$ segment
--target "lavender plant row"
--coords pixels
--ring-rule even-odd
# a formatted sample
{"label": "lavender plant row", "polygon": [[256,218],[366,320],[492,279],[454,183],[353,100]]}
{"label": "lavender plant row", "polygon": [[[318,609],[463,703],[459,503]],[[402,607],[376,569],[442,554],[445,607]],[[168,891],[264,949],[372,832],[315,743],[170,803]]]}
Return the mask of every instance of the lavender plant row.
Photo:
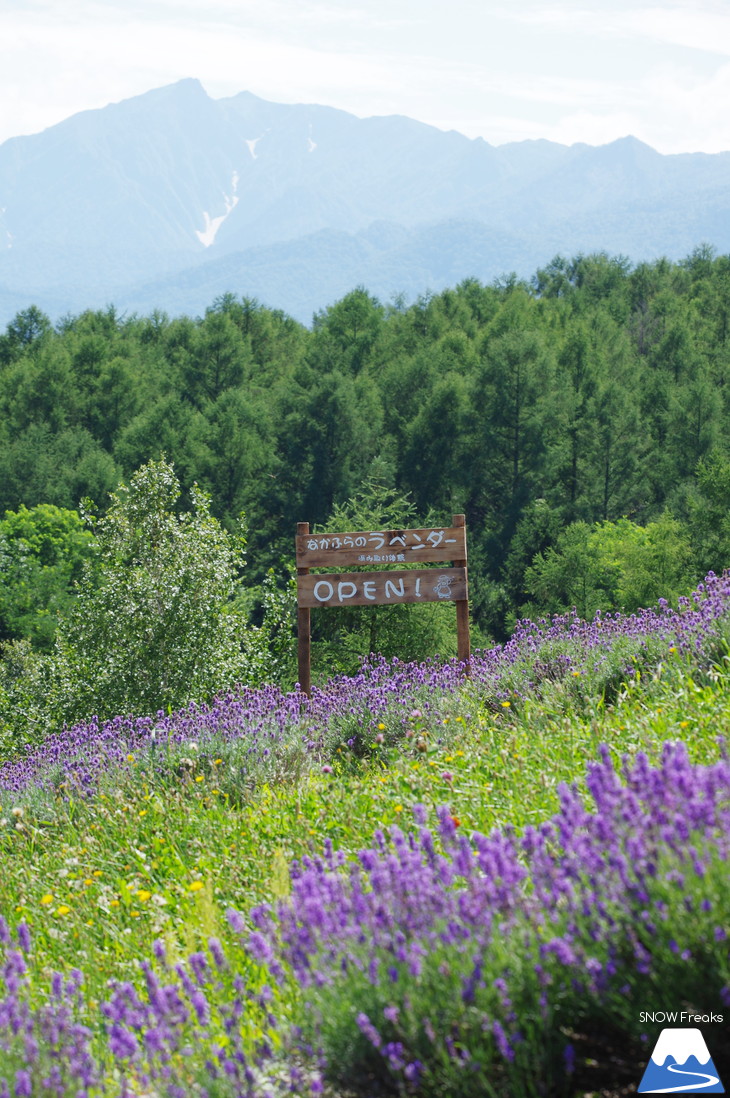
{"label": "lavender plant row", "polygon": [[589,623],[570,614],[536,622],[520,621],[509,643],[473,655],[468,682],[458,661],[409,663],[372,657],[355,677],[337,677],[307,697],[297,690],[285,693],[273,685],[255,689],[243,687],[206,705],[193,704],[171,715],[121,716],[101,723],[95,718],[47,738],[39,748],[0,768],[0,791],[17,797],[30,789],[72,788],[82,792],[94,791],[100,776],[144,762],[154,768],[184,770],[192,753],[233,752],[242,779],[252,782],[273,776],[288,760],[291,767],[325,761],[338,744],[357,749],[381,722],[394,740],[404,730],[415,707],[426,721],[437,722],[445,706],[456,697],[481,705],[532,694],[545,678],[569,677],[573,673],[590,676],[599,683],[611,670],[630,675],[633,658],[645,662],[675,648],[678,652],[701,654],[721,636],[730,614],[730,575],[709,575],[691,597],[680,599],[676,610],[661,599],[657,607],[632,614],[598,615]]}
{"label": "lavender plant row", "polygon": [[[594,810],[587,808],[574,788],[561,787],[561,810],[552,820],[518,838],[509,832],[462,835],[447,807],[439,810],[438,835],[422,825],[419,833],[376,832],[374,846],[359,853],[359,864],[347,866],[334,851],[322,859],[307,859],[292,869],[292,896],[274,908],[263,904],[251,913],[256,929],[246,940],[255,957],[281,982],[293,978],[306,990],[300,1047],[318,1045],[332,1073],[346,1083],[374,1077],[428,1094],[551,1094],[550,1077],[558,1086],[572,1068],[573,1050],[559,1028],[607,1018],[635,1038],[638,1013],[660,995],[655,1007],[687,1001],[720,1011],[730,1006],[730,958],[728,950],[730,823],[730,764],[727,758],[711,766],[691,766],[684,744],[666,744],[656,769],[641,754],[618,775],[606,747],[586,775]],[[416,823],[426,824],[425,809],[416,808]]]}
{"label": "lavender plant row", "polygon": [[[46,1001],[32,1007],[28,960],[32,958],[32,940],[26,924],[20,924],[14,941],[4,920],[0,916],[0,1098],[88,1098],[105,1095],[128,1098],[145,1093],[160,1098],[206,1098],[209,1086],[216,1095],[240,1098],[272,1098],[279,1081],[274,1076],[270,1087],[266,1082],[266,1069],[272,1053],[265,1034],[276,1027],[276,1019],[266,1012],[270,993],[253,993],[232,969],[217,938],[209,941],[209,954],[198,952],[173,968],[166,963],[164,942],[155,942],[155,962],[161,977],[150,962],[142,963],[144,990],[141,994],[132,982],[112,982],[108,999],[97,1006],[103,1021],[102,1049],[87,1021],[93,1014],[84,998],[82,971],[74,968],[67,977],[54,972]],[[288,1093],[296,1092],[301,1075],[293,1068],[284,1072]],[[244,1040],[245,1022],[257,1023],[260,1033],[259,1043]]]}
{"label": "lavender plant row", "polygon": [[[730,1007],[728,939],[730,827],[730,762],[725,758],[710,766],[690,765],[684,744],[666,744],[658,767],[641,755],[617,773],[606,748],[586,774],[592,809],[570,787],[561,789],[561,807],[552,819],[518,837],[508,831],[464,835],[445,806],[432,832],[424,808],[415,807],[415,830],[379,832],[353,865],[335,851],[291,866],[292,890],[288,900],[244,914],[230,909],[231,942],[225,949],[216,938],[182,964],[170,965],[162,941],[143,965],[142,987],[114,982],[95,1015],[100,1021],[96,1037],[88,1027],[81,972],[53,976],[49,993],[40,1005],[26,973],[33,945],[24,923],[14,939],[0,918],[0,1096],[69,1095],[241,1096],[322,1093],[324,1073],[373,1093],[379,1079],[392,1092],[497,1096],[568,1092],[575,1055],[564,1028],[577,1031],[599,1020],[635,1038],[637,1010],[687,1002],[706,1010]],[[296,1025],[289,1033],[276,1016],[276,995],[265,985],[251,990],[241,974],[251,972],[251,959],[266,968],[286,999],[295,983],[302,990]]]}

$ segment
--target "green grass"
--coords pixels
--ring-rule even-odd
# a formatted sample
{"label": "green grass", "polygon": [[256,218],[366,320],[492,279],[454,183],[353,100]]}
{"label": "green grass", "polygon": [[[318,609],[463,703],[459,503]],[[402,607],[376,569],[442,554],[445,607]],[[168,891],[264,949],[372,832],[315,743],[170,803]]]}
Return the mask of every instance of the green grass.
{"label": "green grass", "polygon": [[[244,803],[228,794],[225,762],[154,786],[143,773],[123,777],[110,775],[101,794],[91,802],[58,799],[54,805],[28,802],[5,810],[0,837],[0,909],[12,924],[24,918],[33,934],[36,980],[54,970],[82,969],[92,1005],[105,995],[109,978],[139,980],[139,960],[150,957],[153,940],[165,937],[169,957],[182,957],[203,946],[211,934],[227,940],[226,908],[248,911],[254,904],[287,895],[289,860],[322,851],[327,840],[350,855],[370,843],[374,829],[397,823],[409,828],[412,804],[448,805],[464,829],[486,831],[509,824],[518,828],[545,819],[557,808],[559,783],[581,780],[600,743],[607,743],[616,757],[644,750],[654,759],[663,741],[683,739],[695,761],[710,761],[719,755],[718,737],[730,730],[730,683],[726,664],[702,673],[677,659],[625,685],[612,707],[584,693],[578,680],[550,685],[540,699],[479,710],[466,690],[449,701],[449,714],[438,727],[427,729],[414,719],[413,735],[390,749],[373,742],[367,759],[337,755],[331,773],[311,772],[297,783],[261,786]],[[251,981],[261,977],[252,967]]]}

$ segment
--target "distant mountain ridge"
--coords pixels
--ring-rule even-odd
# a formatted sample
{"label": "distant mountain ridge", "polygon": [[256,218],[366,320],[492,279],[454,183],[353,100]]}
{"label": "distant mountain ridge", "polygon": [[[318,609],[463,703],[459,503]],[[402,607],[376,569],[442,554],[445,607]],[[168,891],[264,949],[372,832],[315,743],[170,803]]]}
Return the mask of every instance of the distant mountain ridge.
{"label": "distant mountain ridge", "polygon": [[730,252],[730,153],[661,155],[631,136],[600,147],[527,141],[496,147],[399,116],[362,119],[327,106],[271,104],[247,92],[213,101],[197,80],[188,79],[97,110],[82,112],[37,135],[13,138],[0,145],[0,323],[32,302],[54,317],[112,303],[121,310],[201,313],[222,292],[253,296],[308,323],[312,315],[360,283],[385,300],[400,292],[411,298],[473,276],[487,281],[510,271],[527,278],[555,255],[601,250],[633,259],[682,258],[703,241]]}

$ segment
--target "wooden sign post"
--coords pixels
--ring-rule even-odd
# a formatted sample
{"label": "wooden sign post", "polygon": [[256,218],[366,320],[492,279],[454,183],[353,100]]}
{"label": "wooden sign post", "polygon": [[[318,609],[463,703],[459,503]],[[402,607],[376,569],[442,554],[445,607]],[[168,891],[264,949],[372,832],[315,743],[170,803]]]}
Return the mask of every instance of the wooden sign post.
{"label": "wooden sign post", "polygon": [[[311,692],[311,617],[309,608],[302,605],[301,601],[298,596],[297,624],[298,628],[298,665],[299,683],[302,690],[308,696]],[[300,567],[299,556],[299,537],[306,538],[309,534],[309,522],[298,522],[297,527],[297,582],[298,590],[301,580],[308,575],[309,571],[308,567]]]}
{"label": "wooden sign post", "polygon": [[[311,609],[352,605],[367,606],[450,601],[456,605],[458,657],[468,671],[470,652],[466,534],[464,515],[454,515],[451,527],[357,532],[334,534],[310,534],[308,523],[297,523],[296,550],[298,600],[298,663],[300,688],[308,695],[311,691]],[[370,568],[374,565],[429,564],[451,562],[451,567],[396,569],[381,571],[327,573],[311,574],[311,568],[356,567]]]}

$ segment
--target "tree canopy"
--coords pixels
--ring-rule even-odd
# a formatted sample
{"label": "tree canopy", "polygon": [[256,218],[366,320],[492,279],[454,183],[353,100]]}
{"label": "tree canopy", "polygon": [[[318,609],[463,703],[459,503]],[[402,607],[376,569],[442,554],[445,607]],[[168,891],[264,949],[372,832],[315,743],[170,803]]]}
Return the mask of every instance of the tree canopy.
{"label": "tree canopy", "polygon": [[[688,582],[729,564],[726,510],[726,467],[730,459],[730,305],[730,259],[704,247],[679,264],[662,259],[633,266],[626,258],[605,255],[557,256],[528,283],[508,277],[486,286],[473,279],[411,303],[382,304],[360,286],[315,317],[311,330],[251,299],[224,294],[201,317],[121,316],[111,309],[66,317],[55,326],[33,305],[19,314],[0,338],[0,514],[47,506],[70,512],[89,496],[102,516],[118,483],[165,454],[181,484],[180,508],[191,503],[194,483],[210,495],[210,512],[229,533],[245,511],[249,529],[247,575],[259,585],[271,568],[283,575],[292,556],[295,522],[325,523],[359,494],[375,470],[397,497],[408,500],[419,522],[431,510],[441,522],[457,511],[468,516],[472,602],[477,627],[501,640],[525,604],[544,611],[573,596],[538,596],[536,572],[525,578],[538,553],[543,567],[582,538],[626,519],[636,527],[678,521],[691,549],[682,574]],[[1,610],[5,637],[24,633],[45,645],[17,597],[17,604]],[[602,600],[633,600],[639,588],[599,586]],[[74,576],[58,573],[56,587],[70,590]]]}

